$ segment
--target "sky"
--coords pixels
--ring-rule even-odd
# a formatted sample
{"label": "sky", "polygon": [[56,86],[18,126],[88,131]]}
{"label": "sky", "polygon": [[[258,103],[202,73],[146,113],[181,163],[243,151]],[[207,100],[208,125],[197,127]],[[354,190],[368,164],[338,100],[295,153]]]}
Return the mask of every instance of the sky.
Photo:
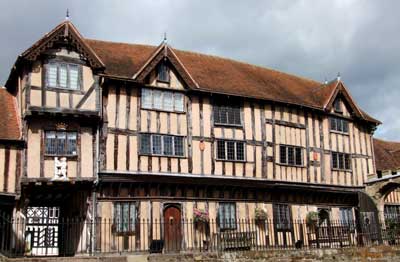
{"label": "sky", "polygon": [[279,0],[248,1],[220,0],[201,0],[139,1],[127,0],[101,1],[3,0],[0,3],[0,31],[2,38],[0,42],[0,85],[4,84],[18,55],[28,48],[41,37],[65,19],[66,10],[69,9],[70,19],[84,37],[112,41],[156,45],[160,44],[166,31],[169,44],[175,48],[226,57],[321,81],[334,79],[339,72],[343,81],[360,107],[383,123],[375,132],[376,137],[389,140],[400,140],[400,20],[398,16],[400,1],[348,0],[313,1]]}

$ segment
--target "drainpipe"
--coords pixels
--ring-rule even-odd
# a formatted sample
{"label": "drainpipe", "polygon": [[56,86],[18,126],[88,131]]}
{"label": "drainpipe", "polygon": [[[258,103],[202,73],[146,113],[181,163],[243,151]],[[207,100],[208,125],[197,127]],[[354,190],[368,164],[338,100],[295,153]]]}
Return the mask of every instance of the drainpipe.
{"label": "drainpipe", "polygon": [[[97,198],[96,200],[97,192],[97,186],[99,182],[100,159],[100,125],[98,125],[96,129],[96,164],[94,172],[95,174],[95,179],[92,192],[92,230],[92,237],[91,252],[92,256],[95,255],[95,248],[97,236],[96,234],[97,212]],[[102,120],[102,94],[101,81],[104,79],[100,76],[97,81],[98,81],[98,104],[100,113],[100,117]]]}

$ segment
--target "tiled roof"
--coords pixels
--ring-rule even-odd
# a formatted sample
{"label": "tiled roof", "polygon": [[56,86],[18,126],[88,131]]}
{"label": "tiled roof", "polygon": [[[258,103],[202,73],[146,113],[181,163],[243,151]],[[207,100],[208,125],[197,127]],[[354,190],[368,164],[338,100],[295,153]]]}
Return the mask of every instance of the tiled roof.
{"label": "tiled roof", "polygon": [[386,141],[374,138],[373,141],[375,158],[376,168],[378,171],[395,170],[399,169],[400,167],[400,142],[398,142]]}
{"label": "tiled roof", "polygon": [[[199,89],[203,91],[256,98],[304,106],[323,110],[326,103],[330,98],[337,84],[336,80],[326,84],[274,70],[229,59],[186,51],[172,49],[191,76],[198,85]],[[154,53],[158,47],[154,46],[133,44],[119,43],[88,39],[85,39],[86,43],[90,46],[103,62],[106,68],[105,72],[107,75],[128,78],[132,78]],[[380,123],[365,113],[362,117],[366,120],[375,123]]]}
{"label": "tiled roof", "polygon": [[0,125],[0,140],[19,140],[21,137],[20,127],[19,120],[17,112],[17,108],[16,101],[15,97],[11,94],[4,88],[0,86],[0,114],[1,118]]}

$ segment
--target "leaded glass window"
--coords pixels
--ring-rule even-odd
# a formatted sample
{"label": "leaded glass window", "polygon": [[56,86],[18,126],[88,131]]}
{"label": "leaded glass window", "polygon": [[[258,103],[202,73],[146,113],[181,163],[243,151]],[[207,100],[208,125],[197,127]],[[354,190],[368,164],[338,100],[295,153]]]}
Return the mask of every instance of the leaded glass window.
{"label": "leaded glass window", "polygon": [[230,229],[235,229],[236,227],[236,207],[235,203],[219,203],[218,216],[219,228],[223,230]]}

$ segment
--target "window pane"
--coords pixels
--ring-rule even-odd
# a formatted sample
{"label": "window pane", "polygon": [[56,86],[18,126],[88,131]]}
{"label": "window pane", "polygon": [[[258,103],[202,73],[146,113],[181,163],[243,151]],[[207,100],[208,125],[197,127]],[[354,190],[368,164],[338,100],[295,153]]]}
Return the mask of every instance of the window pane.
{"label": "window pane", "polygon": [[160,154],[162,153],[161,148],[161,136],[159,135],[152,135],[152,153],[155,154]]}
{"label": "window pane", "polygon": [[45,133],[45,142],[46,154],[56,154],[56,133],[51,131],[49,131]]}
{"label": "window pane", "polygon": [[351,168],[350,160],[350,156],[349,154],[345,154],[345,169],[350,170]]}
{"label": "window pane", "polygon": [[175,155],[178,156],[184,156],[184,150],[183,141],[183,137],[179,137],[178,136],[174,137],[174,145]]}
{"label": "window pane", "polygon": [[64,132],[57,132],[57,147],[56,152],[58,155],[62,155],[66,153],[66,133]]}
{"label": "window pane", "polygon": [[173,137],[171,136],[163,136],[163,142],[164,150],[163,154],[166,155],[171,155],[173,154],[173,150],[172,143]]}
{"label": "window pane", "polygon": [[122,217],[121,209],[121,205],[120,203],[116,203],[114,207],[114,222],[116,225],[118,233],[119,232],[123,231],[122,230],[122,226],[121,215]]}
{"label": "window pane", "polygon": [[142,98],[141,96],[142,108],[152,109],[152,91],[149,89],[142,89],[142,94],[141,92]]}
{"label": "window pane", "polygon": [[163,93],[163,109],[169,111],[173,111],[174,107],[173,109],[173,93],[171,92],[166,91],[164,92]]}
{"label": "window pane", "polygon": [[175,110],[178,111],[183,112],[184,110],[184,95],[180,93],[175,93],[174,96],[174,102]]}
{"label": "window pane", "polygon": [[153,94],[154,106],[153,108],[156,109],[161,109],[159,110],[163,109],[162,106],[162,92],[158,90],[153,90]]}
{"label": "window pane", "polygon": [[330,120],[331,130],[335,130],[336,132],[337,129],[336,118],[331,117]]}
{"label": "window pane", "polygon": [[220,123],[221,119],[220,118],[220,110],[219,106],[215,105],[214,106],[213,110],[214,116],[214,123]]}
{"label": "window pane", "polygon": [[158,70],[158,80],[163,81],[167,81],[168,83],[169,79],[169,75],[168,68],[165,62],[163,62],[159,64],[157,68]]}
{"label": "window pane", "polygon": [[140,152],[144,154],[149,154],[151,153],[151,149],[150,134],[141,134],[140,139]]}
{"label": "window pane", "polygon": [[56,87],[57,85],[57,65],[52,63],[47,65],[47,72],[48,86],[51,87]]}
{"label": "window pane", "polygon": [[220,108],[219,106],[220,122],[218,123],[226,124],[228,123],[227,116],[227,108],[225,106],[221,106]]}
{"label": "window pane", "polygon": [[280,148],[280,163],[285,164],[287,164],[286,153],[287,155],[286,151],[286,147],[281,145]]}
{"label": "window pane", "polygon": [[236,159],[238,160],[242,160],[246,159],[244,157],[244,143],[242,142],[236,142]]}
{"label": "window pane", "polygon": [[121,220],[122,224],[122,228],[121,232],[128,232],[129,230],[129,203],[123,203],[121,204],[122,210],[122,215]]}
{"label": "window pane", "polygon": [[130,203],[130,213],[129,211],[130,217],[129,216],[130,222],[130,231],[134,231],[135,230],[136,218],[136,207],[134,203]]}
{"label": "window pane", "polygon": [[78,89],[79,89],[79,67],[76,65],[69,65],[69,72],[70,88],[75,90]]}
{"label": "window pane", "polygon": [[288,152],[288,164],[293,165],[295,163],[294,160],[294,149],[293,147],[289,147],[287,148]]}
{"label": "window pane", "polygon": [[338,157],[339,169],[344,169],[344,156],[343,154],[339,154],[338,152]]}
{"label": "window pane", "polygon": [[77,134],[74,132],[70,132],[68,133],[67,134],[67,154],[70,155],[75,155],[77,154],[76,149]]}
{"label": "window pane", "polygon": [[296,165],[302,165],[302,149],[297,147],[295,150],[295,157]]}
{"label": "window pane", "polygon": [[332,164],[333,168],[338,168],[338,158],[337,153],[332,153]]}
{"label": "window pane", "polygon": [[235,108],[229,107],[226,108],[227,112],[227,123],[231,124],[235,124],[235,120],[234,109]]}
{"label": "window pane", "polygon": [[60,64],[59,67],[59,86],[63,88],[67,88],[68,87],[67,84],[67,65],[65,64]]}
{"label": "window pane", "polygon": [[343,132],[347,133],[348,131],[348,121],[344,120],[343,121]]}
{"label": "window pane", "polygon": [[233,110],[234,119],[233,120],[233,124],[240,125],[241,125],[241,120],[240,107],[234,107]]}
{"label": "window pane", "polygon": [[230,160],[235,160],[235,142],[231,141],[227,141],[227,159]]}
{"label": "window pane", "polygon": [[217,141],[217,158],[219,159],[223,159],[227,158],[225,156],[225,141]]}

